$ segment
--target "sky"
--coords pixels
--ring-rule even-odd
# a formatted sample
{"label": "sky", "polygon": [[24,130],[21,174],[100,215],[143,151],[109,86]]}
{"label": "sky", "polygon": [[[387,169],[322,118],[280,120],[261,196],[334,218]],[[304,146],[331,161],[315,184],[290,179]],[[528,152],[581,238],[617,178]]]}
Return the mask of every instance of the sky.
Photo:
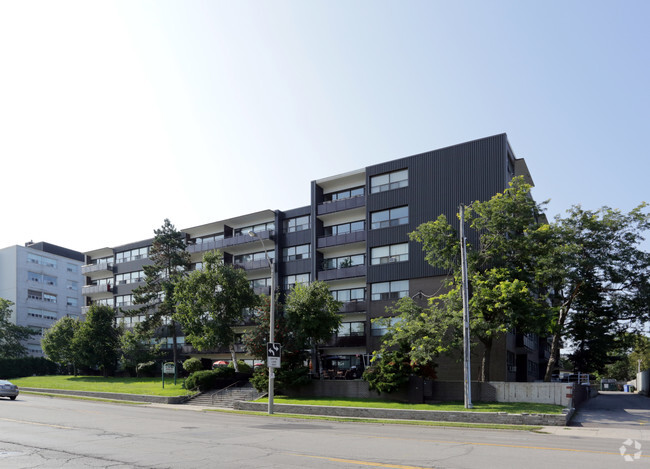
{"label": "sky", "polygon": [[627,211],[650,199],[648,140],[650,133],[650,4],[647,0],[522,2],[518,1],[257,1],[0,1],[0,248],[31,241],[45,241],[83,252],[152,237],[166,217],[182,229],[265,209],[285,210],[310,204],[310,182],[378,163],[505,132],[517,157],[525,158],[536,186],[532,194],[539,201],[550,199],[546,212],[551,219],[576,204],[593,210],[605,205]]}

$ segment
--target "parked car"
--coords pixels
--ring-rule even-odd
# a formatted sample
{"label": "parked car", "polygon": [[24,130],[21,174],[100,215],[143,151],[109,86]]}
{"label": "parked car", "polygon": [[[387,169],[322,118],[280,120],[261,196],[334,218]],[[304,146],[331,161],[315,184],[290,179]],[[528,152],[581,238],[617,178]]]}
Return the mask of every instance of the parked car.
{"label": "parked car", "polygon": [[8,397],[12,400],[15,400],[19,393],[18,387],[10,382],[6,380],[0,380],[0,397]]}

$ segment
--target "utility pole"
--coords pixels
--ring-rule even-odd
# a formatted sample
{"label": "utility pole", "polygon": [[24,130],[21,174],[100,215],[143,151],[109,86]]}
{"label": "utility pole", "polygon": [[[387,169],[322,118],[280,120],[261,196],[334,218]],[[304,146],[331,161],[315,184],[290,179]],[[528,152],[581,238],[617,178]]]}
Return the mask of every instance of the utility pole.
{"label": "utility pole", "polygon": [[460,219],[461,264],[462,280],[463,320],[464,369],[464,407],[469,409],[473,408],[471,397],[471,378],[470,355],[470,340],[469,317],[468,290],[467,256],[466,249],[466,239],[464,233],[464,205],[461,204],[459,209]]}

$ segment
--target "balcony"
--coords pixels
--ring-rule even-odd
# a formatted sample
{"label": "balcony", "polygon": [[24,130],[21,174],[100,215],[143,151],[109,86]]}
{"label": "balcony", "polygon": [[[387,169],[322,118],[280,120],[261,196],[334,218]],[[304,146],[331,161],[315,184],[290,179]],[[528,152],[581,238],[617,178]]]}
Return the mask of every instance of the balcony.
{"label": "balcony", "polygon": [[520,349],[525,349],[525,351],[531,352],[537,350],[538,346],[538,337],[534,334],[516,334],[516,347]]}
{"label": "balcony", "polygon": [[325,203],[318,205],[317,212],[318,216],[341,211],[353,209],[365,206],[366,200],[364,195],[354,197]]}
{"label": "balcony", "polygon": [[263,269],[269,269],[269,265],[266,259],[261,260],[249,261],[237,263],[233,263],[234,266],[242,268],[248,271]]}
{"label": "balcony", "polygon": [[332,338],[325,344],[321,347],[366,347],[366,338],[365,334],[363,335],[337,336],[335,336]]}
{"label": "balcony", "polygon": [[112,286],[109,284],[105,284],[103,285],[87,285],[82,287],[82,294],[86,296],[90,296],[99,294],[104,293],[112,293]]}
{"label": "balcony", "polygon": [[366,242],[366,231],[364,230],[362,231],[357,231],[349,233],[327,236],[320,237],[317,242],[318,248],[320,249],[339,245],[355,243],[362,242]]}
{"label": "balcony", "polygon": [[[199,350],[195,348],[190,344],[178,344],[182,349],[182,354],[190,354],[221,353],[230,353],[230,349],[227,347],[221,347],[213,349]],[[235,353],[246,353],[247,351],[245,345],[241,344],[235,344]]]}
{"label": "balcony", "polygon": [[114,271],[114,264],[111,262],[101,262],[94,264],[89,264],[81,266],[81,271],[82,275],[101,274],[107,275],[108,274],[112,274]]}
{"label": "balcony", "polygon": [[262,286],[260,287],[253,287],[253,290],[256,295],[262,295],[270,296],[271,292],[271,287],[269,286]]}
{"label": "balcony", "polygon": [[358,300],[356,301],[351,301],[343,303],[343,304],[339,312],[342,313],[348,313],[367,312],[367,304],[365,300]]}
{"label": "balcony", "polygon": [[322,270],[318,272],[318,281],[328,281],[349,278],[358,277],[362,277],[366,276],[367,267],[364,265],[359,265],[351,267],[327,270]]}
{"label": "balcony", "polygon": [[271,240],[275,233],[273,230],[266,230],[255,233],[259,236],[257,237],[252,237],[246,233],[217,240],[204,242],[199,244],[191,244],[187,246],[187,250],[190,254],[204,252],[212,250],[223,250],[230,247],[239,246],[252,243],[259,243],[258,237],[264,240]]}

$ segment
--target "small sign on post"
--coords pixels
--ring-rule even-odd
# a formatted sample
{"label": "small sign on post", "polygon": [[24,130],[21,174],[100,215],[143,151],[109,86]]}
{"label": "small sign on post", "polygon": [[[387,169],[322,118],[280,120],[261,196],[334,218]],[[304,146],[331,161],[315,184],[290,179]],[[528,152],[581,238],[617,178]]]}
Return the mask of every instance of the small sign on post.
{"label": "small sign on post", "polygon": [[166,374],[174,374],[175,372],[175,367],[174,363],[170,362],[168,362],[163,364],[163,373]]}
{"label": "small sign on post", "polygon": [[267,364],[269,368],[281,368],[281,344],[273,342],[269,342],[267,345]]}

